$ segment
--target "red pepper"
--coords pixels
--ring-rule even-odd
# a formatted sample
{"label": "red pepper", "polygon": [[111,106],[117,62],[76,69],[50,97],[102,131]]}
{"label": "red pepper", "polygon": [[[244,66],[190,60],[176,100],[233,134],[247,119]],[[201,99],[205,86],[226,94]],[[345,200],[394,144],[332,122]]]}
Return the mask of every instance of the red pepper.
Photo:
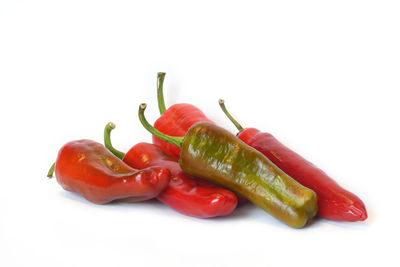
{"label": "red pepper", "polygon": [[[158,83],[157,90],[159,110],[161,116],[155,121],[154,126],[155,128],[165,134],[173,136],[184,136],[189,128],[194,124],[198,122],[207,122],[214,123],[207,118],[201,110],[194,106],[190,104],[183,103],[179,104],[175,104],[171,106],[166,110],[163,94],[163,84],[165,76],[165,73],[160,72],[158,75]],[[174,145],[164,141],[158,138],[153,135],[153,143],[161,147],[164,152],[168,154],[179,158],[180,148]]]}
{"label": "red pepper", "polygon": [[205,218],[228,215],[234,210],[237,204],[237,198],[234,193],[205,180],[185,174],[180,167],[176,159],[164,153],[158,146],[148,143],[140,143],[135,145],[125,154],[112,147],[110,136],[110,132],[116,126],[112,123],[108,123],[105,129],[104,136],[105,145],[108,149],[117,156],[123,159],[123,161],[133,168],[141,169],[153,166],[162,166],[169,169],[171,173],[171,179],[167,188],[160,194],[157,197],[160,201],[177,211],[186,215],[201,218]]}
{"label": "red pepper", "polygon": [[264,133],[254,128],[249,128],[243,129],[241,125],[229,114],[225,107],[223,99],[218,102],[222,109],[239,130],[238,137],[247,144],[261,152],[276,165],[287,174],[304,186],[309,188],[316,192],[318,199],[318,212],[319,216],[327,219],[339,221],[362,221],[367,219],[367,213],[364,204],[357,196],[343,188],[339,185],[323,171],[302,157],[279,142],[275,137],[268,133]]}
{"label": "red pepper", "polygon": [[48,177],[52,177],[53,172],[55,167],[56,178],[59,184],[66,190],[78,193],[88,200],[98,204],[104,204],[119,199],[125,199],[131,202],[135,202],[150,199],[156,197],[159,193],[165,189],[169,182],[170,176],[169,170],[165,168],[153,167],[141,170],[134,169],[116,157],[101,144],[90,140],[79,140],[66,143],[60,150],[56,162],[49,171]]}
{"label": "red pepper", "polygon": [[[194,124],[200,122],[209,122],[213,124],[215,123],[208,119],[202,111],[193,105],[185,103],[175,104],[166,109],[163,93],[163,85],[165,77],[165,73],[159,71],[157,78],[157,95],[159,110],[161,116],[155,121],[154,126],[156,129],[165,134],[173,136],[182,136],[186,135],[188,129]],[[162,140],[153,135],[152,137],[153,143],[161,148],[163,152],[179,159],[181,149],[177,146]],[[238,206],[248,202],[243,196],[237,196],[238,200]]]}

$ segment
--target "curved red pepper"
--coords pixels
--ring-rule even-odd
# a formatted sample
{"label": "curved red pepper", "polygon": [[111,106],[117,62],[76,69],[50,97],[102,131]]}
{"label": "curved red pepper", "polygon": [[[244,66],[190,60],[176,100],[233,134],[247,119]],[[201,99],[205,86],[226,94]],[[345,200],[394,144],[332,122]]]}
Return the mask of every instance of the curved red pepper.
{"label": "curved red pepper", "polygon": [[139,143],[129,150],[123,159],[128,165],[138,169],[147,168],[151,166],[162,166],[168,168],[171,173],[171,180],[168,187],[157,197],[160,201],[183,214],[200,218],[205,218],[228,215],[234,210],[237,204],[237,199],[234,193],[205,180],[188,175],[183,172],[176,160],[166,155],[155,145],[147,143]]}
{"label": "curved red pepper", "polygon": [[[184,136],[189,128],[194,124],[198,122],[207,122],[214,123],[206,117],[202,111],[193,105],[184,103],[180,104],[175,104],[171,106],[166,110],[163,95],[163,85],[165,74],[160,72],[158,75],[158,100],[160,112],[161,116],[155,121],[154,126],[155,128],[165,134],[173,136]],[[154,144],[160,146],[163,151],[168,154],[179,158],[180,148],[174,145],[164,141],[158,138],[153,135],[152,139]]]}
{"label": "curved red pepper", "polygon": [[[102,144],[89,140],[84,139],[67,143],[60,150],[55,165],[55,172],[58,183],[66,190],[78,193],[88,200],[98,204],[104,204],[119,199],[124,199],[131,202],[146,200],[156,197],[159,193],[167,187],[170,177],[169,169],[157,167],[153,167],[141,170],[137,170],[132,168],[108,151]],[[54,164],[48,173],[50,178],[54,169]]]}
{"label": "curved red pepper", "polygon": [[318,216],[328,219],[339,221],[362,221],[367,219],[367,212],[363,202],[354,194],[344,189],[331,178],[327,174],[305,159],[279,142],[274,136],[269,133],[265,133],[253,128],[249,128],[243,129],[241,125],[229,114],[224,105],[224,101],[220,100],[220,105],[224,112],[240,131],[237,136],[244,142],[262,153],[283,171],[304,186],[314,190],[318,197]]}
{"label": "curved red pepper", "polygon": [[153,166],[162,166],[169,169],[171,173],[171,179],[169,184],[165,190],[157,196],[160,201],[177,211],[183,214],[199,218],[207,218],[219,216],[224,216],[229,214],[234,210],[237,205],[237,198],[234,193],[205,180],[185,174],[180,167],[176,159],[165,154],[158,146],[148,143],[139,143],[132,147],[125,155],[112,147],[110,139],[110,132],[116,126],[110,122],[106,127],[105,132],[105,141],[106,147],[118,157],[123,157],[123,161],[133,168],[141,169]]}

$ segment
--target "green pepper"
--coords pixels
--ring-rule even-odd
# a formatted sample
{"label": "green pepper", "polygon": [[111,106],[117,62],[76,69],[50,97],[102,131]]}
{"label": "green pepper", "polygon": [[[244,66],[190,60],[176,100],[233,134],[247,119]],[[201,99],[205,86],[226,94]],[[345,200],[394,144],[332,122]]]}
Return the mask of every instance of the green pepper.
{"label": "green pepper", "polygon": [[184,172],[194,176],[201,177],[228,188],[241,195],[288,225],[297,228],[302,228],[317,212],[317,196],[313,191],[303,186],[287,175],[262,154],[242,141],[226,130],[208,122],[200,122],[191,126],[184,137],[174,137],[163,134],[148,123],[144,116],[145,104],[141,104],[139,110],[139,118],[144,127],[154,135],[163,140],[181,147],[179,163]]}

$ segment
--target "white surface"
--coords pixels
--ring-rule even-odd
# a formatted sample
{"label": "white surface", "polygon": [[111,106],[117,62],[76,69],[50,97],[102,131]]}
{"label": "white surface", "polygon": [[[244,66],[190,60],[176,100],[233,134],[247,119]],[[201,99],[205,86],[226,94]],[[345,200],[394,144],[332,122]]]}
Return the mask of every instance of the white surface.
{"label": "white surface", "polygon": [[[398,266],[399,208],[399,136],[400,10],[398,1],[232,1],[202,1],[195,4],[184,1],[78,1],[0,1],[0,105],[2,129],[0,196],[0,266],[378,266]],[[245,126],[253,126],[272,133],[289,146],[323,169],[342,185],[363,198],[369,213],[368,221],[360,223],[341,223],[319,220],[303,230],[291,229],[250,204],[238,209],[230,217],[202,220],[183,216],[156,201],[134,204],[94,205],[73,194],[63,191],[55,180],[47,180],[46,173],[61,146],[69,140],[88,138],[102,142],[103,127],[111,120],[118,125],[112,136],[115,146],[124,151],[137,142],[151,140],[150,136],[139,124],[136,113],[140,102],[148,102],[147,117],[152,122],[157,118],[156,75],[158,71],[166,71],[165,95],[167,106],[184,101],[196,105],[217,123],[235,132],[234,128],[219,109],[217,98],[224,98],[228,109]]]}

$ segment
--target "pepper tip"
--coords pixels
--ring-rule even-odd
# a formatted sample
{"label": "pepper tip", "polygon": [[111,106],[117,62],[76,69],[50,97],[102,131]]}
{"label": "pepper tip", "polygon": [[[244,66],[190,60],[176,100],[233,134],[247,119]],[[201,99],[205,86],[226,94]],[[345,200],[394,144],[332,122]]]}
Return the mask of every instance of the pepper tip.
{"label": "pepper tip", "polygon": [[116,125],[112,122],[110,122],[106,125],[111,129],[115,129]]}
{"label": "pepper tip", "polygon": [[140,108],[141,110],[145,110],[147,106],[147,104],[146,103],[142,103],[141,105],[140,103]]}
{"label": "pepper tip", "polygon": [[224,100],[223,99],[219,99],[218,103],[219,101],[219,104],[224,104]]}

